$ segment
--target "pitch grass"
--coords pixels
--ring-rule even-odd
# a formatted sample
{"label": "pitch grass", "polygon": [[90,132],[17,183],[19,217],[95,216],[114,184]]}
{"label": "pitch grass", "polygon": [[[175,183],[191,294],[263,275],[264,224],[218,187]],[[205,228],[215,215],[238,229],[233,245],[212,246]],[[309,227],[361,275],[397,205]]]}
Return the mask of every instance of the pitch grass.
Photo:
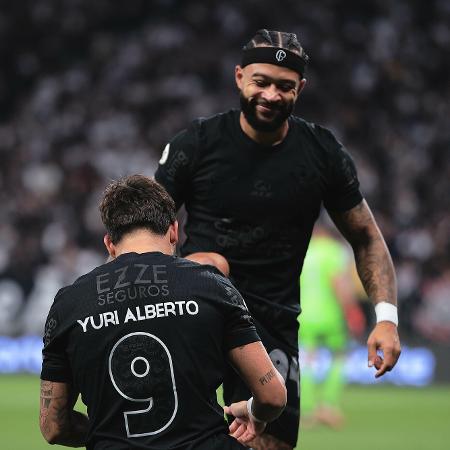
{"label": "pitch grass", "polygon": [[[302,432],[297,449],[306,450],[382,450],[390,449],[401,450],[450,450],[450,386],[423,388],[419,389],[382,386],[378,385],[367,387],[351,386],[346,389],[343,405],[347,420],[346,425],[343,430],[337,432],[322,427]],[[63,449],[58,446],[49,447],[40,435],[38,424],[39,390],[39,379],[33,376],[0,376],[0,446],[2,450],[26,450]]]}

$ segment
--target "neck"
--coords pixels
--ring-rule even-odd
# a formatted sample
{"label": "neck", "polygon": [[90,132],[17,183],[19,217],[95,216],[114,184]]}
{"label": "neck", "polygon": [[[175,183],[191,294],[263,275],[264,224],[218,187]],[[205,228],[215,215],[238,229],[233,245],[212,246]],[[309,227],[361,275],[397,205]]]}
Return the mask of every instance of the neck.
{"label": "neck", "polygon": [[277,130],[269,132],[264,132],[256,130],[249,124],[244,115],[242,111],[240,114],[240,125],[244,133],[248,136],[254,141],[258,143],[263,145],[270,146],[276,145],[282,142],[285,138],[287,134],[289,129],[289,125],[287,119]]}
{"label": "neck", "polygon": [[137,230],[125,235],[115,246],[115,258],[122,254],[134,252],[140,254],[150,252],[160,252],[169,255],[174,255],[174,246],[166,236],[159,236],[151,233],[145,230]]}

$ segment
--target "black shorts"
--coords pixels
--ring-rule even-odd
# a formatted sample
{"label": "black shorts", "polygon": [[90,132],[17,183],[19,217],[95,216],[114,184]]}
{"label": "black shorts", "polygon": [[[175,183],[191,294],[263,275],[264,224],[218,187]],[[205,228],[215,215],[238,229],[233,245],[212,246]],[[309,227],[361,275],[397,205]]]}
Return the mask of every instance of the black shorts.
{"label": "black shorts", "polygon": [[[285,380],[287,392],[287,404],[285,409],[279,418],[267,425],[265,432],[290,445],[295,448],[299,431],[300,409],[300,378],[298,354],[294,355],[272,337],[265,331],[258,327],[258,332],[265,347],[273,363]],[[235,402],[248,399],[251,395],[250,391],[231,366],[226,369],[223,386],[225,405]]]}

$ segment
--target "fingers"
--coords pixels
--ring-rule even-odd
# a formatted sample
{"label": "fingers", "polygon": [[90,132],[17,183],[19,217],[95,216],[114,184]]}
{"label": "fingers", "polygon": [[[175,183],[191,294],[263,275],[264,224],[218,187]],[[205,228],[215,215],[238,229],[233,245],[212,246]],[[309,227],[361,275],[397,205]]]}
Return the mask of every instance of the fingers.
{"label": "fingers", "polygon": [[384,359],[380,358],[381,364],[375,365],[375,366],[378,370],[375,375],[375,378],[379,378],[380,377],[392,369],[392,366],[387,362],[387,358]]}
{"label": "fingers", "polygon": [[397,362],[400,355],[400,350],[393,348],[383,349],[384,360],[380,358],[382,363],[380,367],[375,367],[380,370],[378,370],[375,375],[376,378],[378,378],[385,374],[386,372],[391,371]]}
{"label": "fingers", "polygon": [[[368,350],[368,366],[371,367],[375,366],[377,370],[375,377],[379,378],[394,367],[397,362],[401,352],[401,348],[396,325],[390,322],[384,321],[377,324],[375,328],[372,332],[367,342]],[[379,349],[383,354],[383,358],[376,354]]]}
{"label": "fingers", "polygon": [[243,422],[241,420],[237,419],[236,419],[230,424],[229,429],[230,434],[231,434],[235,433]]}
{"label": "fingers", "polygon": [[237,427],[233,433],[230,432],[230,435],[239,441],[240,443],[245,444],[249,442],[255,438],[256,436],[255,430],[253,428],[248,422],[243,422],[239,424],[238,423]]}
{"label": "fingers", "polygon": [[[231,430],[231,425],[230,428],[230,435],[236,439],[239,440],[246,431],[247,427],[245,423],[237,423],[236,427],[234,427],[235,429],[232,433]],[[233,423],[234,424],[236,421],[233,422]]]}
{"label": "fingers", "polygon": [[367,342],[368,350],[368,367],[373,367],[375,363],[375,361],[377,357],[377,349],[376,342],[369,339],[368,344]]}
{"label": "fingers", "polygon": [[256,436],[257,435],[253,432],[247,429],[245,433],[238,439],[239,442],[245,445],[246,444],[253,440]]}

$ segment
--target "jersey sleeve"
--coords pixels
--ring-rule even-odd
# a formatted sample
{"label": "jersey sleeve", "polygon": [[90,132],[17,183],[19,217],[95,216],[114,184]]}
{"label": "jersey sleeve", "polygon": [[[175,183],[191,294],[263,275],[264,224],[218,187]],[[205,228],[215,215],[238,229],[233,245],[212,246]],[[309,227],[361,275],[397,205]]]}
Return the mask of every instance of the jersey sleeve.
{"label": "jersey sleeve", "polygon": [[72,380],[71,368],[66,351],[66,335],[62,318],[58,305],[55,300],[50,310],[46,321],[43,340],[44,346],[42,352],[43,357],[41,375],[41,379],[49,381],[70,383]]}
{"label": "jersey sleeve", "polygon": [[330,156],[327,189],[324,200],[324,205],[327,210],[336,211],[346,211],[354,207],[362,201],[363,197],[359,188],[360,184],[358,178],[356,168],[352,158],[340,142],[336,140],[332,133],[324,128],[316,126],[317,133],[319,134],[321,140],[329,151]]}
{"label": "jersey sleeve", "polygon": [[156,181],[163,185],[164,187],[172,197],[176,204],[178,210],[185,201],[187,194],[190,190],[192,169],[197,152],[198,142],[198,129],[197,122],[193,122],[189,128],[178,133],[164,148],[155,176]]}
{"label": "jersey sleeve", "polygon": [[256,328],[244,300],[241,295],[233,285],[224,277],[218,275],[219,285],[219,294],[224,305],[225,323],[224,350],[228,351],[234,348],[254,342],[261,341],[257,333]]}

